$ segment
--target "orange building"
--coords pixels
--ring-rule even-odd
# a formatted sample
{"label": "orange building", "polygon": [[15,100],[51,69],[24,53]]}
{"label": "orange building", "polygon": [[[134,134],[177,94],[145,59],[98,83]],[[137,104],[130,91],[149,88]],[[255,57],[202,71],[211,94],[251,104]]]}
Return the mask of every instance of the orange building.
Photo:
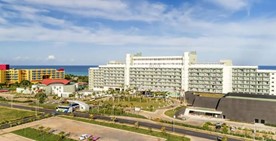
{"label": "orange building", "polygon": [[19,83],[23,80],[27,80],[34,83],[39,82],[40,82],[44,79],[62,79],[65,77],[65,73],[64,69],[53,69],[49,68],[45,69],[10,69],[8,64],[0,64],[0,83],[14,83],[18,82]]}

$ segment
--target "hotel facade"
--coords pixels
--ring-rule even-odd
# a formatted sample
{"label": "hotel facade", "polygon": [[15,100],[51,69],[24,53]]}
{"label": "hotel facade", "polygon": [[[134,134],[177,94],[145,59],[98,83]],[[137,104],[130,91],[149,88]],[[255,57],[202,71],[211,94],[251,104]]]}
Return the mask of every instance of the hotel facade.
{"label": "hotel facade", "polygon": [[27,80],[34,83],[42,81],[44,79],[49,79],[47,78],[54,79],[62,79],[65,77],[65,73],[64,69],[42,69],[17,69],[9,68],[9,65],[5,64],[1,64],[0,67],[0,83],[14,83],[18,82],[19,83],[23,80]]}
{"label": "hotel facade", "polygon": [[139,90],[166,91],[174,93],[181,93],[187,91],[215,93],[222,93],[237,92],[261,94],[276,95],[276,84],[275,80],[276,74],[276,68],[272,67],[252,66],[233,66],[231,60],[222,60],[216,63],[197,63],[197,56],[196,52],[186,52],[181,56],[164,56],[146,57],[139,55],[141,54],[135,55],[127,54],[126,57],[125,62],[111,61],[105,65],[101,65],[96,68],[89,68],[89,88],[98,91],[107,90],[110,88],[120,89],[135,88]]}

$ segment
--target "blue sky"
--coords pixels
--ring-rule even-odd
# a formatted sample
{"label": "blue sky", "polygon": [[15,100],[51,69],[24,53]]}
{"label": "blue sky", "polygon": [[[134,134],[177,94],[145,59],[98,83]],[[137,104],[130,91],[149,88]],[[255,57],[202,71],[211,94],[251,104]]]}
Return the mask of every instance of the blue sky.
{"label": "blue sky", "polygon": [[143,56],[168,55],[181,55],[186,51],[197,51],[199,62],[216,62],[222,59],[232,59],[235,65],[275,65],[276,42],[276,11],[274,7],[276,4],[276,0],[164,0],[141,0],[137,1],[133,0],[0,0],[0,63],[6,63],[14,65],[83,65],[93,65],[104,64],[110,60],[124,60],[126,53],[133,53],[142,52]]}

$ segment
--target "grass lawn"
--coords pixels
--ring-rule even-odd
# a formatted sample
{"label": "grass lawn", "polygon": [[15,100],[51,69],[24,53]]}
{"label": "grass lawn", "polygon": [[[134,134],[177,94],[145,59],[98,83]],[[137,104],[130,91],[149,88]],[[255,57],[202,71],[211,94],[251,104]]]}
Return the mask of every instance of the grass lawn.
{"label": "grass lawn", "polygon": [[127,126],[127,125],[118,124],[110,122],[102,122],[94,120],[85,119],[83,118],[73,117],[65,116],[61,116],[61,117],[74,120],[81,121],[83,122],[95,124],[109,127],[119,129],[125,130],[138,133],[154,136],[167,139],[166,141],[190,141],[190,139],[186,137],[182,136],[173,135],[168,133],[160,132],[149,129],[141,128],[134,127],[134,125],[130,126],[132,125]]}
{"label": "grass lawn", "polygon": [[60,139],[60,136],[58,135],[53,134],[39,131],[39,130],[32,128],[26,128],[22,129],[14,131],[12,132],[14,133],[21,136],[32,139],[38,141],[75,141],[75,140],[67,138]]}
{"label": "grass lawn", "polygon": [[111,110],[110,109],[105,111],[102,109],[99,110],[99,112],[97,108],[94,108],[90,110],[90,114],[97,115],[99,114],[108,115],[124,116],[139,118],[141,118],[145,119],[147,118],[141,115],[131,113],[125,112],[121,110],[122,111],[115,110],[114,112]]}
{"label": "grass lawn", "polygon": [[37,106],[42,107],[48,109],[57,109],[55,108],[59,105],[57,104],[38,104],[30,103],[32,104],[28,104],[32,106]]}
{"label": "grass lawn", "polygon": [[166,115],[170,117],[174,117],[175,113],[182,108],[186,107],[184,106],[180,106],[182,107],[178,107],[174,109],[168,110],[165,112],[165,116]]}
{"label": "grass lawn", "polygon": [[16,109],[6,108],[8,107],[1,107],[0,105],[0,123],[4,121],[11,120],[21,119],[21,118],[30,116],[35,115],[35,112],[27,111],[20,110]]}
{"label": "grass lawn", "polygon": [[[114,104],[116,105],[120,105],[128,107],[139,107],[143,109],[141,110],[154,111],[157,109],[157,108],[167,106],[168,103],[163,100],[159,99],[155,100],[156,99],[145,99],[141,100],[137,98],[136,100],[132,100],[128,101],[128,99],[122,100],[118,100],[120,101],[116,100],[118,99],[114,100]],[[110,104],[113,104],[113,101],[111,100],[107,101],[104,101]]]}

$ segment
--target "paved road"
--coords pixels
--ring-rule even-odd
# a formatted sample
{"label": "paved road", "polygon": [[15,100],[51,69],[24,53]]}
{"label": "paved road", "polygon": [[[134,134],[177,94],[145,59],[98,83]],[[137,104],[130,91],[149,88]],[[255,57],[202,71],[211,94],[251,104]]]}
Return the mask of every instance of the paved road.
{"label": "paved road", "polygon": [[[212,140],[216,140],[217,136],[215,135],[208,134],[199,132],[175,127],[176,128],[174,128],[170,126],[164,126],[165,127],[167,131],[173,131],[176,133],[182,134],[185,135],[198,137]],[[160,130],[162,126],[162,125],[152,123],[148,122],[139,122],[140,127],[141,126]],[[136,121],[134,120],[119,118],[117,118],[116,122],[120,123],[135,124]],[[36,108],[24,106],[18,105],[13,105],[14,108],[17,108],[26,110],[30,110],[35,111],[36,109]],[[85,113],[75,112],[74,115],[80,117],[89,118],[89,114]],[[40,112],[51,113],[55,112],[55,110],[51,109],[44,109],[38,108],[37,110]],[[103,116],[95,116],[95,118],[103,120],[112,121],[112,119],[111,117]],[[10,107],[10,104],[2,103],[0,103],[1,107],[2,106]],[[239,140],[231,138],[228,138],[228,141],[239,141]]]}

